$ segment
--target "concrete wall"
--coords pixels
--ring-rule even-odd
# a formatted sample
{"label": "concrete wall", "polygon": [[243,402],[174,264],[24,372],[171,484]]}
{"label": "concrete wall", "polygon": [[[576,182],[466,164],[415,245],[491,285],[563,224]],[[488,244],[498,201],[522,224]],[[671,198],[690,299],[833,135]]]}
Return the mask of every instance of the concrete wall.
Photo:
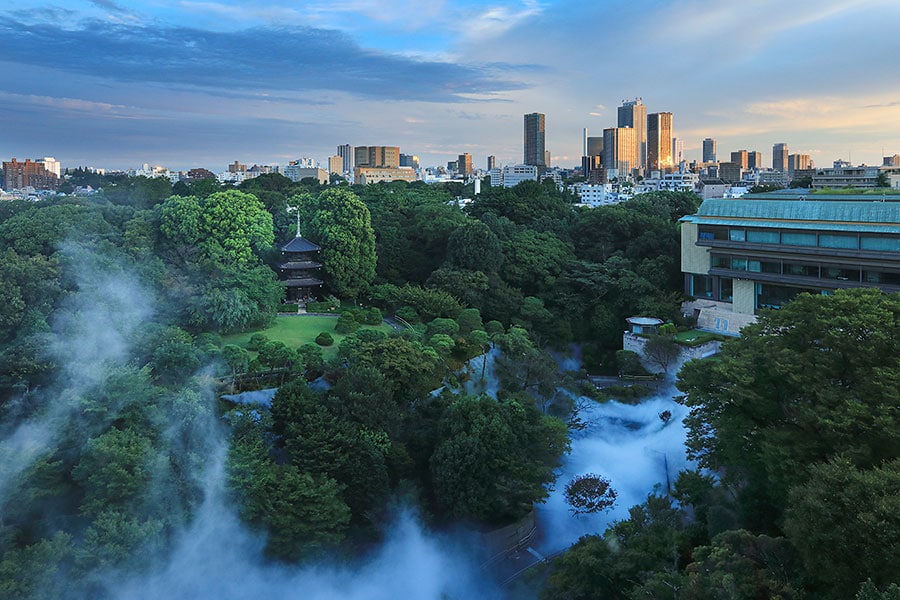
{"label": "concrete wall", "polygon": [[755,283],[751,280],[733,279],[733,312],[747,315],[753,315],[755,311]]}
{"label": "concrete wall", "polygon": [[706,275],[711,267],[709,248],[697,246],[696,243],[698,232],[698,225],[694,223],[681,222],[681,270],[684,272]]}

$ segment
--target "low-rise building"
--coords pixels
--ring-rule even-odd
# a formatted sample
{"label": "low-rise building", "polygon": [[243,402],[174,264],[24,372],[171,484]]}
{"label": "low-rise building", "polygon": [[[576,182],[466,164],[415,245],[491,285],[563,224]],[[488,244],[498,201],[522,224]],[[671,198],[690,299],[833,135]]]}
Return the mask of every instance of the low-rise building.
{"label": "low-rise building", "polygon": [[417,180],[417,176],[415,170],[410,167],[357,167],[354,172],[354,183],[363,185],[382,182],[383,181],[405,181],[412,182]]}

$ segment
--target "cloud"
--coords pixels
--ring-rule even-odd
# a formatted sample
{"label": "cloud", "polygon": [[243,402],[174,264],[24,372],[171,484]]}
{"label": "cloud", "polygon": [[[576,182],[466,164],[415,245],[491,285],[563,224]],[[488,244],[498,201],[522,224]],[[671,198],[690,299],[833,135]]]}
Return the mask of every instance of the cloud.
{"label": "cloud", "polygon": [[215,91],[254,90],[344,92],[363,97],[386,100],[416,100],[432,102],[466,102],[464,94],[487,94],[523,88],[523,83],[509,79],[511,64],[503,74],[497,69],[442,62],[420,61],[396,55],[362,49],[350,37],[338,31],[306,27],[256,28],[230,32],[216,32],[183,27],[139,27],[99,21],[86,22],[78,29],[64,29],[55,24],[8,21],[0,25],[0,53],[6,61],[51,68],[115,81],[190,86]]}

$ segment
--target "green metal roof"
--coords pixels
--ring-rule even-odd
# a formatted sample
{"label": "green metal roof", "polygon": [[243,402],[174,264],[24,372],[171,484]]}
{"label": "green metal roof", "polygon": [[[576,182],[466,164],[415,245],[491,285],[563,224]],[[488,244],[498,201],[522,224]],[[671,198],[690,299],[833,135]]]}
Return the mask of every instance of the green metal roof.
{"label": "green metal roof", "polygon": [[726,199],[706,199],[696,214],[687,216],[682,220],[699,224],[787,229],[807,229],[883,233],[900,233],[900,203],[873,201],[842,201]]}

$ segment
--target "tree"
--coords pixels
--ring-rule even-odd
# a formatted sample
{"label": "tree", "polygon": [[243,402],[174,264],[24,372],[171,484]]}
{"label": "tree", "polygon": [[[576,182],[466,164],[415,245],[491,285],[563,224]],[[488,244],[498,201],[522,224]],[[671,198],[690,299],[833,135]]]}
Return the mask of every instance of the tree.
{"label": "tree", "polygon": [[289,202],[292,206],[299,206],[305,229],[304,234],[321,246],[322,271],[327,285],[340,297],[357,298],[369,285],[374,278],[376,262],[375,241],[369,210],[352,191],[345,188],[329,188],[315,197],[308,195],[292,197]]}
{"label": "tree", "polygon": [[263,205],[255,196],[234,190],[213,193],[204,198],[173,196],[160,205],[160,231],[182,257],[188,256],[189,247],[198,247],[202,258],[219,265],[243,267],[257,262],[259,252],[272,246],[274,239],[272,218]]}
{"label": "tree", "polygon": [[800,554],[807,571],[817,582],[817,597],[850,598],[862,579],[869,579],[879,586],[900,583],[900,573],[896,567],[900,562],[900,465],[900,458],[869,469],[859,469],[847,457],[837,457],[826,463],[813,466],[808,479],[791,490],[785,524],[789,538]]}
{"label": "tree", "polygon": [[447,251],[448,260],[457,268],[488,273],[496,271],[501,265],[503,258],[502,250],[500,242],[496,235],[483,223],[479,221],[472,221],[460,227],[449,236]]}
{"label": "tree", "polygon": [[875,188],[890,188],[890,180],[888,175],[886,171],[880,170],[876,176],[875,183]]}
{"label": "tree", "polygon": [[661,335],[655,335],[647,339],[644,349],[644,354],[647,359],[660,368],[667,374],[671,365],[676,361],[680,355],[680,347],[671,336]]}
{"label": "tree", "polygon": [[110,507],[119,506],[139,499],[151,481],[152,447],[149,439],[130,429],[111,429],[105,433],[88,441],[82,458],[72,472],[73,478],[84,486],[84,499],[81,506],[81,511],[86,514],[98,514]]}
{"label": "tree", "polygon": [[678,387],[687,394],[682,401],[692,409],[687,419],[689,453],[707,467],[725,468],[725,482],[737,483],[745,514],[757,527],[772,527],[786,505],[789,488],[809,480],[809,467],[841,454],[858,468],[870,468],[900,456],[900,416],[895,409],[900,403],[900,360],[895,347],[900,335],[900,294],[886,295],[876,289],[839,290],[828,296],[800,295],[781,310],[762,313],[757,323],[745,329],[741,338],[724,343],[718,361],[690,361],[680,370]]}
{"label": "tree", "polygon": [[591,473],[578,475],[565,486],[565,500],[571,506],[570,510],[576,515],[597,512],[611,508],[615,502],[617,494],[610,484],[609,480],[601,476]]}
{"label": "tree", "polygon": [[452,401],[442,416],[440,426],[440,440],[430,460],[431,472],[437,502],[446,515],[457,518],[472,518],[493,523],[507,523],[522,517],[530,511],[534,502],[543,500],[548,493],[544,485],[554,479],[554,471],[562,454],[568,447],[567,431],[564,423],[558,419],[541,415],[527,396],[497,401],[487,396],[460,396]]}

